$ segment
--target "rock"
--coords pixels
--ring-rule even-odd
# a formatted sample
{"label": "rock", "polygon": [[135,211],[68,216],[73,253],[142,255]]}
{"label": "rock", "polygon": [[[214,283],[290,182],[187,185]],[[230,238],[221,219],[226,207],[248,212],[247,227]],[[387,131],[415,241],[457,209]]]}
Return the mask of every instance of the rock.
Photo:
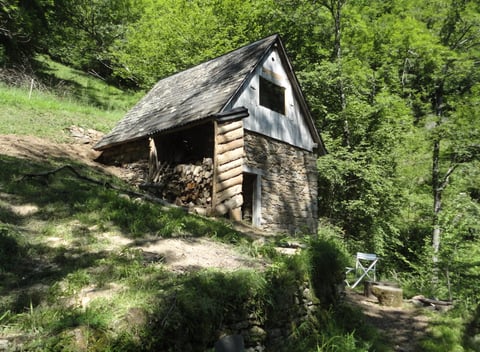
{"label": "rock", "polygon": [[258,326],[253,326],[249,329],[248,333],[248,337],[250,338],[246,339],[252,344],[252,342],[254,343],[259,342],[263,342],[265,339],[267,335],[267,333],[265,330]]}
{"label": "rock", "polygon": [[243,352],[244,350],[244,343],[243,336],[239,335],[226,335],[216,342],[214,348],[215,348],[215,352]]}

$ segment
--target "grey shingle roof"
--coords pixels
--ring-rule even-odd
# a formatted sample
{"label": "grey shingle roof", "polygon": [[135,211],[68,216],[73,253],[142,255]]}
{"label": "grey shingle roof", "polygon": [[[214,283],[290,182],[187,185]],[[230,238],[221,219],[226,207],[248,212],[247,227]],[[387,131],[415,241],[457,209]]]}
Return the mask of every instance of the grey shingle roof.
{"label": "grey shingle roof", "polygon": [[240,88],[244,82],[270,48],[278,39],[278,35],[273,35],[209,61],[160,80],[126,115],[116,126],[95,145],[95,149],[102,150],[112,146],[146,137],[146,136],[201,120],[221,112],[224,107]]}

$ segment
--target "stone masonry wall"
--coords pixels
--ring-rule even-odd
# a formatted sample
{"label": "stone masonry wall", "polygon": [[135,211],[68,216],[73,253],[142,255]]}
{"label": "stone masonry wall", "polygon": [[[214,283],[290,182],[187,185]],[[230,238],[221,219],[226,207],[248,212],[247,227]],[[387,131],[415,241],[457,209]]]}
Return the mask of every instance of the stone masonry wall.
{"label": "stone masonry wall", "polygon": [[262,170],[261,195],[261,214],[262,218],[261,228],[268,231],[294,234],[305,230],[316,233],[318,216],[317,195],[317,177],[316,158],[315,154],[269,138],[245,130],[245,164],[250,167]]}
{"label": "stone masonry wall", "polygon": [[295,328],[299,326],[313,315],[315,315],[319,307],[318,300],[315,298],[308,282],[301,283],[297,283],[296,291],[282,292],[278,294],[279,297],[272,307],[266,312],[267,320],[261,322],[255,313],[249,313],[240,309],[237,311],[238,319],[226,323],[221,330],[217,332],[219,337],[239,335],[243,338],[245,346],[245,352],[272,352],[285,351],[285,343],[295,332]]}

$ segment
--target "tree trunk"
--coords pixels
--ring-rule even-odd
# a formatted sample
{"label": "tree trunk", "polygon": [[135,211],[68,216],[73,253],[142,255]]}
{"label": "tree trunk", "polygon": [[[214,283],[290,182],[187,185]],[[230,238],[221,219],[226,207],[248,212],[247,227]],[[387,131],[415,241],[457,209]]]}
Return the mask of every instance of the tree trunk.
{"label": "tree trunk", "polygon": [[334,45],[333,60],[337,62],[339,69],[339,81],[338,85],[341,105],[341,116],[343,119],[343,145],[349,148],[350,146],[350,132],[348,119],[345,113],[347,104],[342,74],[342,54],[341,37],[342,33],[341,26],[341,22],[342,8],[346,1],[347,0],[330,0],[323,3],[331,13],[334,23]]}
{"label": "tree trunk", "polygon": [[438,281],[438,254],[440,246],[441,230],[439,221],[439,217],[441,209],[442,201],[442,190],[440,186],[439,177],[440,170],[439,169],[440,147],[440,141],[435,139],[433,148],[432,173],[433,206],[433,225],[432,223],[433,231],[432,239],[433,255],[432,259],[433,263],[433,272],[432,281],[435,285]]}
{"label": "tree trunk", "polygon": [[[432,238],[433,255],[432,260],[433,267],[432,278],[432,282],[435,286],[438,282],[438,255],[440,247],[441,237],[441,231],[439,215],[440,215],[442,203],[442,196],[444,185],[441,184],[440,177],[440,136],[436,135],[434,139],[432,155],[432,174],[433,208],[433,221],[432,225],[433,229]],[[442,124],[443,110],[443,82],[440,82],[437,87],[435,94],[435,111],[437,119],[435,123],[435,128],[438,128]]]}

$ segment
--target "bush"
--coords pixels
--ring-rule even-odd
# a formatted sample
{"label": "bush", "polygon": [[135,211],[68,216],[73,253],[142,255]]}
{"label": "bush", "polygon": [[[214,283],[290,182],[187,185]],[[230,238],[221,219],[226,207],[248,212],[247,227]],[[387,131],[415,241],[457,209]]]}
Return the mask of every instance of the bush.
{"label": "bush", "polygon": [[343,285],[345,272],[345,268],[348,264],[348,256],[346,253],[334,239],[318,237],[310,240],[308,253],[310,270],[310,278],[315,294],[320,301],[322,305],[326,307],[336,303],[343,289]]}

